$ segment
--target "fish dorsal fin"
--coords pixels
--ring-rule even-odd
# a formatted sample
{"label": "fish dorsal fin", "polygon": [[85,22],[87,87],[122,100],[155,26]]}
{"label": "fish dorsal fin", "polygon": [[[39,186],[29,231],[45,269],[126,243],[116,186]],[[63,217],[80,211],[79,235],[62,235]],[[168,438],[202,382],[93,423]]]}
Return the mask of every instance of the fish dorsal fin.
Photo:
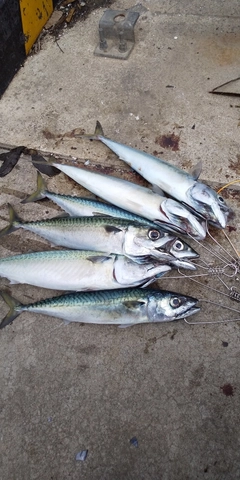
{"label": "fish dorsal fin", "polygon": [[104,135],[103,129],[101,123],[97,120],[94,134],[97,135],[105,136]]}
{"label": "fish dorsal fin", "polygon": [[95,255],[87,257],[87,261],[88,260],[93,263],[102,263],[111,259],[113,258],[111,256],[101,255]]}
{"label": "fish dorsal fin", "polygon": [[62,219],[65,218],[69,218],[70,216],[67,212],[64,212],[60,213],[61,214],[55,216],[50,219],[52,220]]}
{"label": "fish dorsal fin", "polygon": [[166,196],[164,192],[158,185],[154,184],[152,184],[152,191],[157,194],[164,197]]}
{"label": "fish dorsal fin", "polygon": [[202,171],[202,161],[200,160],[193,168],[191,172],[191,174],[194,179],[194,180],[198,180],[199,177]]}

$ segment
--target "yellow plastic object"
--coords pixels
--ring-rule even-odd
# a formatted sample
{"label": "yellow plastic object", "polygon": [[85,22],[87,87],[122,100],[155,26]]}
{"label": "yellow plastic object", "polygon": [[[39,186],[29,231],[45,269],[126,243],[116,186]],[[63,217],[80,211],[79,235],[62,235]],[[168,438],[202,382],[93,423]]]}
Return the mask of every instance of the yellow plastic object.
{"label": "yellow plastic object", "polygon": [[53,0],[19,0],[20,4],[21,17],[22,23],[23,32],[25,39],[25,49],[27,55],[36,40],[45,24],[51,15],[53,11]]}

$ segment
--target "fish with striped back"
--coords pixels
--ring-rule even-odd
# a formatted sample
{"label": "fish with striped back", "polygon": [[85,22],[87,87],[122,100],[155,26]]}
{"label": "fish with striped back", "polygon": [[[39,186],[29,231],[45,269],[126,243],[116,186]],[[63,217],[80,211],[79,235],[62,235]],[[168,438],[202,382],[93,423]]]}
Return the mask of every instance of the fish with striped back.
{"label": "fish with striped back", "polygon": [[39,235],[49,241],[53,244],[73,249],[78,249],[100,251],[109,254],[113,253],[126,256],[135,261],[141,263],[148,262],[150,257],[156,258],[159,262],[167,264],[194,270],[196,267],[187,259],[199,257],[198,253],[183,241],[163,231],[156,225],[152,226],[147,223],[146,225],[124,219],[103,217],[68,217],[26,222],[19,218],[10,204],[9,207],[10,221],[9,225],[0,231],[0,237],[15,231],[20,228],[27,230]]}
{"label": "fish with striped back", "polygon": [[162,322],[167,322],[182,319],[198,312],[197,304],[198,300],[192,297],[176,293],[163,290],[154,290],[137,288],[135,289],[124,289],[107,291],[72,293],[50,298],[26,305],[21,303],[3,291],[0,293],[3,299],[9,307],[9,312],[2,320],[0,324],[0,330],[8,325],[23,312],[37,313],[62,319],[66,323],[74,322],[115,325],[123,327],[139,324]]}

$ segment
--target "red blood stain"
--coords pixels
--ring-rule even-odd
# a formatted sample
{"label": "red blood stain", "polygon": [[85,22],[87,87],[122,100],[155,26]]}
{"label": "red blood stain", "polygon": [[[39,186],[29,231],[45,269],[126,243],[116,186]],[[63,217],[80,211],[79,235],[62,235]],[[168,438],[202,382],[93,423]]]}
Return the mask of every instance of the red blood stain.
{"label": "red blood stain", "polygon": [[225,384],[222,386],[220,388],[225,395],[228,396],[233,396],[234,394],[234,387],[229,383],[227,384]]}

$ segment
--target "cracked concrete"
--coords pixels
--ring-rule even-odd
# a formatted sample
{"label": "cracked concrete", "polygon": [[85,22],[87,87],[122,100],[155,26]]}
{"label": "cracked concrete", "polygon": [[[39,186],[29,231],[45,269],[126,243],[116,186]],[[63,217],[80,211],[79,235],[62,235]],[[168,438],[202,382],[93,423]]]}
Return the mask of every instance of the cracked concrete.
{"label": "cracked concrete", "polygon": [[[57,319],[23,314],[12,325],[1,331],[0,347],[1,403],[1,479],[62,480],[69,479],[104,480],[193,480],[235,480],[240,477],[239,420],[239,323],[225,323],[216,325],[188,326],[184,322],[138,326],[124,330],[113,327],[94,325],[64,325]],[[90,160],[89,168],[96,168],[145,184],[100,143],[73,138],[70,132],[79,127],[92,134],[97,118],[101,121],[107,136],[164,158],[188,170],[201,159],[203,163],[202,179],[217,186],[237,179],[239,175],[239,98],[210,95],[209,91],[216,86],[239,76],[239,35],[240,17],[238,1],[142,1],[144,9],[135,27],[136,45],[127,61],[96,57],[92,54],[98,41],[98,23],[104,10],[98,8],[83,22],[79,22],[71,29],[65,29],[58,41],[63,53],[51,37],[45,37],[41,51],[27,60],[0,101],[0,144],[23,145],[60,155]],[[60,210],[49,201],[23,205],[19,202],[36,187],[36,172],[23,155],[9,176],[0,179],[0,228],[4,227],[8,221],[7,203],[11,202],[24,220],[57,216]],[[28,232],[18,231],[0,240],[0,256],[50,249],[48,243]],[[203,299],[215,300],[238,308],[237,304],[186,280],[163,279],[160,285],[164,288],[194,294]],[[10,286],[6,279],[0,279],[0,287],[9,287],[15,297],[26,303],[51,296],[59,292],[20,285]],[[89,194],[61,174],[48,181],[49,188],[60,193]],[[239,249],[239,192],[236,188],[224,194],[236,212],[231,240]],[[229,314],[221,308],[202,302],[202,312],[199,320],[226,320]],[[170,135],[177,137],[178,149],[160,145]],[[88,456],[85,462],[75,462],[75,454],[88,448]],[[127,8],[133,5],[127,0],[119,0],[111,8]],[[229,247],[220,232],[214,232],[220,242]],[[138,449],[129,444],[134,435],[138,440]],[[219,287],[219,283],[210,277],[208,285]],[[1,302],[1,313],[6,314],[7,307]]]}

